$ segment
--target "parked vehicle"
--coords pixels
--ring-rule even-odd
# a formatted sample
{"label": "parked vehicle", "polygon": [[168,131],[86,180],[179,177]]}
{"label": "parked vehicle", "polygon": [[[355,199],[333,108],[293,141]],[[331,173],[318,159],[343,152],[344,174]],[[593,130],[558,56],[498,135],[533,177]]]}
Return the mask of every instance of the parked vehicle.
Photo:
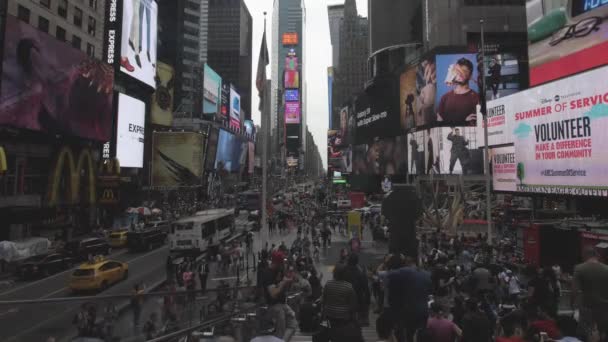
{"label": "parked vehicle", "polygon": [[111,253],[112,249],[106,240],[99,238],[86,238],[88,239],[74,240],[67,242],[64,248],[66,254],[75,260],[86,260],[90,257],[101,255],[108,255]]}
{"label": "parked vehicle", "polygon": [[25,260],[18,266],[17,271],[18,276],[24,279],[31,279],[45,277],[59,272],[71,268],[74,260],[72,258],[60,253],[50,253],[52,254],[40,255],[32,257]]}
{"label": "parked vehicle", "polygon": [[103,290],[120,281],[128,278],[128,266],[126,263],[114,260],[108,260],[102,257],[97,257],[93,260],[82,264],[73,272],[70,278],[68,286],[74,292],[86,290]]}
{"label": "parked vehicle", "polygon": [[127,235],[128,231],[126,230],[117,230],[119,231],[114,231],[110,233],[109,238],[109,243],[112,248],[122,248],[127,246]]}
{"label": "parked vehicle", "polygon": [[153,228],[149,229],[140,230],[132,232],[128,232],[127,237],[127,242],[129,250],[134,252],[151,250],[155,248],[161,247],[165,242],[167,237],[167,233],[161,230],[162,229]]}

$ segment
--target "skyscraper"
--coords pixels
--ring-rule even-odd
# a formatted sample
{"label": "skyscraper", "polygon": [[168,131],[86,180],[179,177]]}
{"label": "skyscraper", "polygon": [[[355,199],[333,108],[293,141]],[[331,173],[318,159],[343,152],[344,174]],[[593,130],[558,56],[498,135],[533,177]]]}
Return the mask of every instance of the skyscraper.
{"label": "skyscraper", "polygon": [[332,47],[332,61],[333,67],[337,68],[339,65],[340,47],[339,43],[340,39],[340,29],[342,22],[344,18],[344,4],[339,4],[337,5],[332,5],[328,6],[328,15],[330,35],[330,39]]}
{"label": "skyscraper", "polygon": [[232,83],[236,88],[241,97],[241,108],[245,113],[245,119],[251,119],[252,47],[252,30],[253,20],[244,0],[209,0],[209,25],[208,52],[208,64],[222,77],[222,81]]}
{"label": "skyscraper", "polygon": [[[272,18],[272,43],[271,62],[272,98],[271,125],[274,135],[272,138],[271,151],[273,156],[285,152],[280,150],[280,146],[285,146],[286,130],[284,114],[284,85],[285,59],[292,48],[299,63],[297,67],[300,74],[300,84],[304,83],[302,79],[301,66],[303,59],[302,38],[303,28],[302,23],[303,19],[302,0],[274,0],[274,4]],[[298,44],[284,44],[283,38],[286,33],[296,35],[291,35],[292,38],[296,38]]]}
{"label": "skyscraper", "polygon": [[332,116],[332,127],[339,127],[338,116],[339,109],[349,103],[351,97],[363,91],[365,83],[368,79],[367,74],[367,59],[369,51],[367,19],[359,16],[357,12],[356,0],[346,0],[344,6],[344,17],[341,21],[338,40],[339,48],[339,56],[338,67],[334,67],[333,109],[331,114]]}
{"label": "skyscraper", "polygon": [[196,118],[200,111],[195,104],[200,101],[200,93],[202,78],[202,66],[207,61],[208,23],[208,0],[159,0],[158,41],[159,61],[169,64],[175,68],[175,118]]}

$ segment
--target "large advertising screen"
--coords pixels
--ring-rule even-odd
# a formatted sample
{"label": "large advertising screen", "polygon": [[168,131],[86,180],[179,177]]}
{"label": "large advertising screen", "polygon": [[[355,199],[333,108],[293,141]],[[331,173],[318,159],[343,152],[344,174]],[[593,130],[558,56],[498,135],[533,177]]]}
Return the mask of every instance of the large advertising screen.
{"label": "large advertising screen", "polygon": [[240,108],[241,110],[240,96],[234,88],[230,87],[230,127],[235,128],[240,128]]}
{"label": "large advertising screen", "polygon": [[119,92],[118,97],[117,130],[116,155],[121,167],[130,168],[143,168],[143,160],[145,129],[145,102]]}
{"label": "large advertising screen", "polygon": [[[428,165],[432,165],[433,162],[425,163],[425,142],[429,139],[425,139],[425,131],[417,131],[407,135],[407,142],[409,146],[408,151],[408,174],[416,175],[417,174],[427,174],[431,171],[425,168],[425,164]],[[428,149],[432,151],[432,147]],[[431,156],[431,160],[433,159]]]}
{"label": "large advertising screen", "polygon": [[285,123],[288,124],[299,124],[300,122],[300,103],[298,102],[289,102],[285,103]]}
{"label": "large advertising screen", "polygon": [[437,90],[437,73],[435,59],[434,57],[430,57],[421,61],[421,63],[417,66],[416,81],[415,106],[415,117],[414,121],[416,126],[423,126],[432,124],[436,122],[437,118],[435,110],[435,98]]}
{"label": "large advertising screen", "polygon": [[[487,114],[488,136],[488,146],[500,145],[513,143],[513,136],[510,122],[508,117],[513,115],[520,107],[520,104],[516,101],[524,96],[522,91],[522,93],[511,96],[506,98],[502,98],[487,102]],[[483,127],[484,123],[482,119],[477,122],[478,131],[477,129],[478,141],[483,143],[485,139]]]}
{"label": "large advertising screen", "polygon": [[448,126],[472,126],[476,125],[477,114],[477,106],[479,102],[478,70],[477,65],[477,54],[449,54],[449,55],[436,55],[437,86],[436,97],[436,110],[438,123]]}
{"label": "large advertising screen", "polygon": [[222,83],[221,90],[221,100],[220,119],[223,120],[228,120],[229,116],[230,98],[230,91],[231,87],[227,84],[226,83]]}
{"label": "large advertising screen", "polygon": [[354,112],[351,114],[354,118],[356,132],[354,134],[357,144],[362,144],[367,143],[378,137],[393,137],[403,134],[401,128],[398,102],[399,94],[397,85],[391,88],[388,84],[386,90],[375,96],[370,96],[362,94],[356,98]]}
{"label": "large advertising screen", "polygon": [[299,72],[294,70],[286,70],[284,74],[284,88],[287,89],[292,89],[299,88],[300,86],[299,76]]}
{"label": "large advertising screen", "polygon": [[298,70],[298,58],[294,56],[287,56],[285,60],[285,70],[290,70],[294,71]]}
{"label": "large advertising screen", "polygon": [[510,97],[520,106],[513,114],[509,113],[516,154],[517,172],[517,191],[573,195],[597,196],[608,197],[608,166],[606,159],[608,148],[608,139],[605,134],[608,130],[608,84],[597,80],[608,80],[608,66],[562,80],[528,90]]}
{"label": "large advertising screen", "polygon": [[515,161],[515,149],[513,145],[509,146],[490,149],[490,154],[492,170],[493,187],[494,191],[505,191],[512,192],[516,191],[517,173],[517,169]]}
{"label": "large advertising screen", "polygon": [[209,131],[209,134],[207,142],[207,151],[205,155],[205,170],[215,170],[215,161],[219,136],[219,129],[211,127]]}
{"label": "large advertising screen", "polygon": [[285,47],[286,46],[298,45],[298,33],[296,32],[287,32],[282,34],[282,43]]}
{"label": "large advertising screen", "polygon": [[437,127],[419,131],[408,134],[408,170],[410,174],[457,174],[472,175],[483,174],[483,150],[478,148],[483,146],[483,141],[477,141],[476,127]]}
{"label": "large advertising screen", "polygon": [[297,89],[286,89],[285,92],[285,101],[288,102],[295,102],[299,101],[299,90]]}
{"label": "large advertising screen", "polygon": [[[476,127],[437,127],[429,130],[425,137],[426,141],[424,145],[425,151],[425,171],[440,174],[457,174],[470,175],[483,174],[483,150],[478,148],[484,146],[482,141],[477,141]],[[427,164],[432,160],[432,166]]]}
{"label": "large advertising screen", "polygon": [[157,56],[157,14],[158,10],[156,1],[152,0],[123,0],[122,15],[121,49],[120,66],[120,70],[126,74],[152,87],[156,87],[155,82]]}
{"label": "large advertising screen", "polygon": [[8,14],[6,21],[0,99],[0,124],[20,128],[57,134],[82,137],[88,139],[105,142],[111,139],[113,122],[113,91],[114,71],[109,65],[90,58],[84,53]]}
{"label": "large advertising screen", "polygon": [[219,117],[221,108],[221,89],[222,79],[209,65],[205,63],[204,67],[203,96],[203,114],[213,115]]}
{"label": "large advertising screen", "polygon": [[[527,58],[527,35],[514,32],[506,33],[486,33],[484,36],[484,44],[485,56],[484,65],[486,88],[486,97],[487,101],[501,98],[527,88],[529,83],[529,76]],[[481,71],[481,35],[478,33],[467,33],[467,39],[470,52],[478,53],[477,66]]]}
{"label": "large advertising screen", "polygon": [[415,127],[416,100],[417,96],[416,90],[417,66],[409,66],[400,76],[400,120],[402,129],[410,129]]}
{"label": "large advertising screen", "polygon": [[528,26],[528,36],[529,44],[528,49],[530,68],[530,85],[534,86],[581,72],[593,68],[604,65],[608,62],[608,26],[604,21],[608,14],[608,2],[604,0],[584,0],[552,1],[528,0],[526,5]]}
{"label": "large advertising screen", "polygon": [[173,67],[164,63],[159,62],[156,69],[157,76],[156,77],[156,83],[157,87],[152,99],[151,112],[151,123],[157,125],[170,126],[172,125],[173,113],[175,74]]}
{"label": "large advertising screen", "polygon": [[182,132],[155,132],[153,136],[152,147],[152,182],[153,186],[192,186],[200,184],[203,170],[203,135],[198,133]]}
{"label": "large advertising screen", "polygon": [[365,144],[353,146],[353,161],[352,172],[356,175],[403,175],[407,174],[407,141],[406,136],[400,136],[389,138],[379,138],[368,144]]}
{"label": "large advertising screen", "polygon": [[235,135],[225,130],[220,130],[216,155],[215,166],[216,170],[230,172],[230,173],[239,172],[242,165],[244,165],[248,151],[247,141],[242,141]]}

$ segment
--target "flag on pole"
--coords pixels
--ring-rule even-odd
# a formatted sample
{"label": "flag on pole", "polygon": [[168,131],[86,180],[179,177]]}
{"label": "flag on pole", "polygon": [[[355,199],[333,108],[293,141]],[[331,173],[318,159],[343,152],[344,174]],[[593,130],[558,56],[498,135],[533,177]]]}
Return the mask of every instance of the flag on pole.
{"label": "flag on pole", "polygon": [[256,86],[258,90],[258,94],[260,98],[260,104],[259,109],[262,110],[263,102],[263,95],[265,90],[266,78],[266,68],[269,64],[269,56],[267,47],[266,36],[266,29],[264,28],[259,58],[258,62],[258,66],[256,80]]}

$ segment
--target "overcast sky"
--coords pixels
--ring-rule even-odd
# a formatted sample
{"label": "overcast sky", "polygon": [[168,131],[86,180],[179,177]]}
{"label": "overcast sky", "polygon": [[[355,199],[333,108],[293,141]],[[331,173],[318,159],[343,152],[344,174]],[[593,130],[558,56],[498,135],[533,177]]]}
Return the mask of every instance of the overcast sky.
{"label": "overcast sky", "polygon": [[[305,0],[307,17],[306,28],[306,38],[308,46],[304,46],[305,52],[304,60],[306,72],[305,79],[307,83],[307,123],[323,158],[325,166],[327,165],[326,156],[326,141],[328,125],[327,67],[331,65],[331,48],[329,34],[329,26],[326,6],[345,2],[342,0]],[[245,0],[253,19],[253,72],[252,117],[256,124],[260,125],[260,113],[257,109],[259,101],[255,84],[260,47],[264,26],[264,12],[267,11],[267,40],[270,58],[272,48],[271,33],[273,0]],[[367,16],[367,0],[356,0],[358,13],[363,16]],[[267,77],[270,78],[270,68],[267,68]]]}

